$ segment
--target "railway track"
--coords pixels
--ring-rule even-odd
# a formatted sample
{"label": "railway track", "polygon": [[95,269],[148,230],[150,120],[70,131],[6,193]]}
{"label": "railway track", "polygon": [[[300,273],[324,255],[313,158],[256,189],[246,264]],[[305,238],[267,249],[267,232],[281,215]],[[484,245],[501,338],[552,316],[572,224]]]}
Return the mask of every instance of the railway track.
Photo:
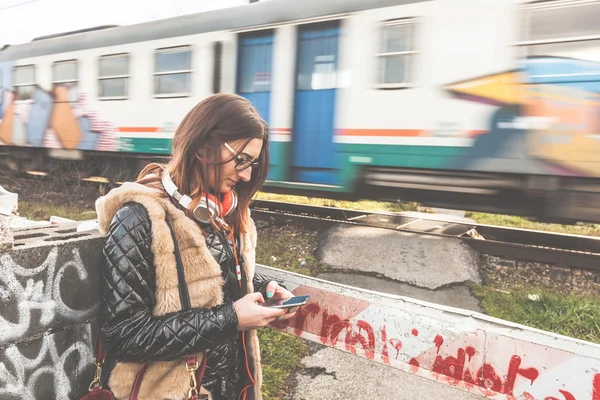
{"label": "railway track", "polygon": [[340,223],[372,227],[461,240],[480,253],[507,259],[523,260],[548,264],[569,268],[581,268],[600,271],[600,238],[576,235],[553,233],[523,229],[502,227],[439,219],[435,215],[413,214],[402,215],[391,213],[369,212],[264,200],[255,200],[252,206],[252,215],[255,219],[274,222],[292,222],[320,228]]}
{"label": "railway track", "polygon": [[[546,232],[515,228],[502,227],[442,219],[433,215],[409,213],[404,214],[361,211],[274,201],[255,200],[252,205],[252,215],[256,219],[278,223],[291,222],[311,227],[327,227],[338,223],[351,224],[440,237],[453,238],[464,242],[480,253],[499,257],[505,259],[523,260],[555,265],[568,268],[582,268],[600,271],[600,238],[585,236]],[[49,179],[47,174],[27,173],[28,178],[4,176],[4,178],[24,180],[40,183]],[[102,178],[88,177],[79,182],[102,186],[109,183]]]}

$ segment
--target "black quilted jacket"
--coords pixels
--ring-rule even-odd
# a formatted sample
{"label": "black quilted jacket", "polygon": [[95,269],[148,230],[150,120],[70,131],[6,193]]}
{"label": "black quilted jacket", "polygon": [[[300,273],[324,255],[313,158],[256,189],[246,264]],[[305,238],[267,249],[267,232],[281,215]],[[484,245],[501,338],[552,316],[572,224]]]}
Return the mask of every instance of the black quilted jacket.
{"label": "black quilted jacket", "polygon": [[[235,263],[231,241],[224,245],[215,233],[209,230],[205,234],[207,246],[221,267],[224,280],[224,303],[211,309],[189,309],[159,317],[151,315],[155,305],[155,270],[151,245],[151,223],[145,207],[137,203],[128,203],[119,210],[112,220],[103,249],[105,261],[102,266],[101,293],[102,303],[100,335],[108,354],[103,371],[103,382],[108,382],[108,375],[116,362],[132,362],[169,361],[207,350],[208,357],[206,373],[203,386],[212,393],[214,399],[234,399],[245,386],[251,383],[247,373],[241,333],[237,329],[237,317],[232,303],[247,293],[238,286],[235,271]],[[269,280],[257,274],[253,280],[255,290],[264,293]],[[244,275],[241,288],[246,288]],[[253,390],[248,390],[250,396]]]}

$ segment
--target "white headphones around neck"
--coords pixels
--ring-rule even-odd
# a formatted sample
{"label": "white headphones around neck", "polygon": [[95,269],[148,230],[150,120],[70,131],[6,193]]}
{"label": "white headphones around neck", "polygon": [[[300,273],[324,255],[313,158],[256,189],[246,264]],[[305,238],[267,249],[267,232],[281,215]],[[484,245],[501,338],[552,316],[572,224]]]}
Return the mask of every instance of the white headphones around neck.
{"label": "white headphones around neck", "polygon": [[204,224],[209,224],[211,220],[220,220],[234,211],[238,202],[237,195],[233,189],[229,192],[225,194],[223,203],[210,194],[203,193],[200,201],[194,209],[189,208],[193,200],[185,194],[180,193],[178,188],[172,180],[168,171],[162,175],[162,182],[163,186],[169,195],[175,199],[182,207],[190,211],[195,218],[200,222]]}

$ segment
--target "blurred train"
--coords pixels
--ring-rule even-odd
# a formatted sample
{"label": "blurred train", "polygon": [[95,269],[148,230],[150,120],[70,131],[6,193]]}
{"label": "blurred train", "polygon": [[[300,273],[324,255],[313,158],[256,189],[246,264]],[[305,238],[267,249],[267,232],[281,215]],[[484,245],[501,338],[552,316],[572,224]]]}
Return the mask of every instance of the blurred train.
{"label": "blurred train", "polygon": [[172,134],[187,111],[203,98],[217,92],[234,92],[249,98],[269,124],[272,164],[265,190],[340,198],[406,199],[432,206],[518,214],[554,221],[600,221],[600,24],[600,1],[560,0],[526,2],[515,0],[274,0],[128,26],[106,26],[38,38],[29,43],[4,47],[0,53],[0,150],[6,168],[44,172],[63,162],[83,175],[98,176],[117,182],[134,178],[142,161],[169,156]]}

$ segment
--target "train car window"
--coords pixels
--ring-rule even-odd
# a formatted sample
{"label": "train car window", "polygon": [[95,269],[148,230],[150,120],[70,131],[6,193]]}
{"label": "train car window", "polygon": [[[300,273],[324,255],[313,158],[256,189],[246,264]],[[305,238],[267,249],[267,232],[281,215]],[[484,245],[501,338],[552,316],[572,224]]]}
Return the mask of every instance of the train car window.
{"label": "train car window", "polygon": [[154,93],[155,97],[184,97],[191,95],[191,75],[192,71],[191,60],[191,48],[188,46],[170,48],[158,49],[155,54],[154,85]]}
{"label": "train car window", "polygon": [[598,21],[600,17],[600,1],[581,1],[549,0],[551,1],[536,2],[523,7],[523,28],[521,32],[521,42],[557,42],[568,40],[600,38],[600,25]]}
{"label": "train car window", "polygon": [[597,22],[600,18],[600,1],[577,1],[551,0],[553,1],[536,2],[523,6],[519,46],[521,46],[523,57],[531,56],[560,57],[591,61],[600,61],[600,26]]}
{"label": "train car window", "polygon": [[56,84],[77,82],[77,60],[70,60],[68,61],[59,61],[54,63],[53,68],[53,83]]}
{"label": "train car window", "polygon": [[75,102],[77,99],[77,94],[76,89],[78,82],[78,73],[77,60],[56,61],[53,65],[53,85],[54,87],[58,86],[65,87],[69,90],[69,97],[70,101]]}
{"label": "train car window", "polygon": [[3,106],[4,94],[5,96],[4,91],[3,76],[3,72],[4,71],[0,70],[0,110]]}
{"label": "train car window", "polygon": [[380,28],[380,51],[377,55],[378,61],[378,68],[377,83],[378,87],[383,88],[405,87],[411,83],[413,78],[412,74],[414,58],[416,52],[414,37],[416,18],[405,19],[386,21]]}
{"label": "train car window", "polygon": [[13,73],[13,79],[14,83],[13,85],[17,100],[25,100],[32,99],[33,97],[36,82],[35,81],[35,65],[27,65],[25,66],[18,66],[14,68]]}
{"label": "train car window", "polygon": [[130,75],[129,72],[129,54],[117,54],[113,55],[106,55],[99,58],[99,88],[98,97],[102,100],[119,100],[128,98],[128,87]]}

